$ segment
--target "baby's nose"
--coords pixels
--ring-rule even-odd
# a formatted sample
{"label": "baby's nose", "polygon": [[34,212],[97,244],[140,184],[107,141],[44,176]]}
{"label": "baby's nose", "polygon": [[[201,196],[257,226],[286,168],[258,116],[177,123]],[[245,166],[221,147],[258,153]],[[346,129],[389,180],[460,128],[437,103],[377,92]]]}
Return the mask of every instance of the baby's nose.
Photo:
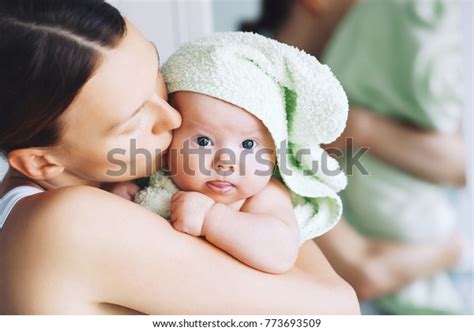
{"label": "baby's nose", "polygon": [[223,175],[230,174],[234,172],[235,170],[235,163],[229,155],[217,155],[215,161],[215,170],[219,173]]}
{"label": "baby's nose", "polygon": [[219,163],[217,165],[217,169],[224,171],[232,171],[233,173],[234,169],[234,165],[229,164],[225,164]]}

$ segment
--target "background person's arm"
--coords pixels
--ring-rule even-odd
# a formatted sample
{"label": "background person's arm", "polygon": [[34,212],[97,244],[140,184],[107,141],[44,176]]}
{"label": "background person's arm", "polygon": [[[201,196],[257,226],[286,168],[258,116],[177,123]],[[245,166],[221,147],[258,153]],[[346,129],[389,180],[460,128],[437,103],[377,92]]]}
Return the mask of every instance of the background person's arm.
{"label": "background person's arm", "polygon": [[355,146],[369,148],[369,153],[386,162],[418,177],[434,183],[462,186],[466,183],[465,170],[466,165],[465,148],[462,136],[457,133],[449,134],[425,131],[375,114],[358,107],[351,107],[346,129],[339,139],[327,146],[344,151],[345,147],[345,142],[348,138],[352,138]]}
{"label": "background person's arm", "polygon": [[57,256],[66,265],[64,273],[76,274],[81,284],[91,284],[96,294],[96,301],[119,305],[149,314],[352,314],[360,312],[354,290],[336,274],[314,243],[309,242],[302,249],[295,268],[282,275],[273,275],[261,272],[248,267],[201,239],[177,232],[163,219],[142,207],[103,191],[87,187],[75,187],[62,190],[59,197],[47,214],[51,223],[51,217],[64,222],[64,214],[68,217],[68,227],[59,227],[55,237],[64,241],[62,251]]}
{"label": "background person's arm", "polygon": [[351,284],[356,291],[360,299],[365,300],[372,299],[392,292],[419,278],[431,275],[440,270],[453,266],[458,259],[461,252],[460,238],[456,237],[456,234],[444,242],[424,243],[400,243],[367,238],[358,233],[342,219],[331,231],[315,240],[338,274]]}

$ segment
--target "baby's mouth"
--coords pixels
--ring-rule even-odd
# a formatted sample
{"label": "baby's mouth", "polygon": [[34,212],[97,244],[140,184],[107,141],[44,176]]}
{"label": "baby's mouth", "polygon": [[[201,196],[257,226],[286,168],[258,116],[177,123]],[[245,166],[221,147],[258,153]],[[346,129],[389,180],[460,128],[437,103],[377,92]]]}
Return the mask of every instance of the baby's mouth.
{"label": "baby's mouth", "polygon": [[231,183],[226,181],[222,181],[217,180],[213,181],[210,181],[206,182],[207,187],[216,193],[223,194],[230,192],[234,187],[235,186]]}

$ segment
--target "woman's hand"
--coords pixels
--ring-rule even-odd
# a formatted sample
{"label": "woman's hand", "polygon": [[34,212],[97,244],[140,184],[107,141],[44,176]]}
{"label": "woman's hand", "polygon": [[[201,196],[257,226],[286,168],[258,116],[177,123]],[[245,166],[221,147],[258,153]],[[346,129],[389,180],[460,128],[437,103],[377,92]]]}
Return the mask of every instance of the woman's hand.
{"label": "woman's hand", "polygon": [[181,191],[174,194],[171,200],[171,205],[170,209],[171,213],[171,219],[172,225],[177,231],[195,236],[202,236],[202,231],[203,225],[207,212],[215,203],[212,199],[201,193],[197,192],[191,192]]}

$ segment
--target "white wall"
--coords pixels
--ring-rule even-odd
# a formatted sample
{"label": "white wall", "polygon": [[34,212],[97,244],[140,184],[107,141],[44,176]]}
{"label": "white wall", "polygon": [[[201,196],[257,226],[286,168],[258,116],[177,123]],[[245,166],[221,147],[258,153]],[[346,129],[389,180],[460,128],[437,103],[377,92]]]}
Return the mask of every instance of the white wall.
{"label": "white wall", "polygon": [[235,31],[239,29],[239,26],[242,20],[252,20],[259,16],[261,0],[213,0],[212,3],[214,22],[214,30],[219,32],[228,31]]}
{"label": "white wall", "polygon": [[213,32],[213,27],[212,4],[210,0],[111,0],[109,2],[114,5],[150,39],[158,46],[162,63],[166,60],[172,52],[178,48],[182,43]]}
{"label": "white wall", "polygon": [[473,140],[474,124],[474,119],[473,112],[474,108],[473,99],[474,83],[473,85],[474,67],[473,62],[474,56],[473,52],[474,28],[473,22],[474,18],[474,3],[471,1],[462,1],[463,11],[463,26],[462,28],[464,36],[464,63],[465,65],[464,76],[466,84],[465,87],[465,106],[464,129],[464,134],[467,147],[467,158],[468,162],[467,173],[467,186],[463,198],[463,207],[461,212],[462,218],[462,228],[466,236],[469,240],[467,249],[471,252],[470,258],[471,270],[473,267],[473,263],[472,259],[474,250],[474,195],[474,144]]}

